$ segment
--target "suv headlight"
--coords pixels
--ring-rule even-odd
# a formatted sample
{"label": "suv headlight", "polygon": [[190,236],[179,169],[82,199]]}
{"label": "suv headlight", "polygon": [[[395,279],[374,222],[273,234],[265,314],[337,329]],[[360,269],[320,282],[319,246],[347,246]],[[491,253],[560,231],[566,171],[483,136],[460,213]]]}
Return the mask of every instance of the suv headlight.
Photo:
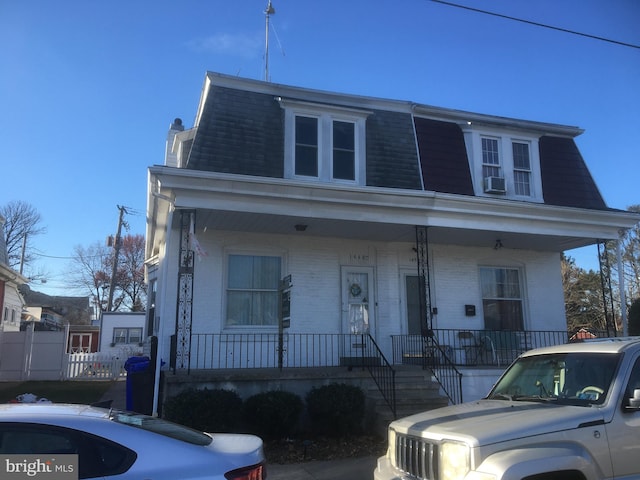
{"label": "suv headlight", "polygon": [[463,478],[470,471],[470,449],[468,445],[462,443],[450,442],[443,442],[440,446],[440,480],[458,480]]}

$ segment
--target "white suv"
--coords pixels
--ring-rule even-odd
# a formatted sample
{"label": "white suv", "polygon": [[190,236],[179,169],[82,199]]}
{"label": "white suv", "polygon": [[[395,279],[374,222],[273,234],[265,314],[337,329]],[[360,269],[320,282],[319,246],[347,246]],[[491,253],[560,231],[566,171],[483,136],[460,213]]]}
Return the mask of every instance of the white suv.
{"label": "white suv", "polygon": [[425,412],[394,421],[388,426],[389,447],[386,455],[379,458],[374,474],[375,480],[449,480],[460,479],[491,480],[514,479],[522,480],[640,478],[640,338],[615,338],[532,350],[520,356],[503,374],[485,399]]}

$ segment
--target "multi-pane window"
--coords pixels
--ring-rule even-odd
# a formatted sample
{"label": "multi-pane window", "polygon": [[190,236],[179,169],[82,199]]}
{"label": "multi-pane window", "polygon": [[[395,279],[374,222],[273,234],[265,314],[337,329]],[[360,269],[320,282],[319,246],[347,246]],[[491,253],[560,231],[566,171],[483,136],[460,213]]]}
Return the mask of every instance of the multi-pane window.
{"label": "multi-pane window", "polygon": [[301,176],[318,177],[318,119],[314,117],[300,116],[296,116],[295,121],[295,174]]}
{"label": "multi-pane window", "polygon": [[281,258],[276,256],[229,255],[228,260],[227,301],[226,327],[278,326],[278,288],[281,275]]}
{"label": "multi-pane window", "polygon": [[354,130],[355,126],[353,122],[333,121],[333,159],[332,178],[343,180],[355,180],[355,143]]}
{"label": "multi-pane window", "polygon": [[[340,121],[327,118],[323,119],[311,116],[295,115],[295,149],[294,172],[296,176],[310,177],[317,178],[325,175],[321,171],[325,169],[332,180],[355,181],[356,157],[355,126],[354,122]],[[327,151],[331,152],[330,159],[323,158],[320,147],[323,143],[330,146]],[[326,161],[330,161],[330,165],[327,165]],[[327,127],[322,125],[331,125]]]}
{"label": "multi-pane window", "polygon": [[491,177],[501,177],[498,139],[483,137],[482,140],[482,148],[483,174],[484,178]]}
{"label": "multi-pane window", "polygon": [[128,344],[136,344],[142,342],[142,328],[113,328],[113,343],[117,345]]}
{"label": "multi-pane window", "polygon": [[339,105],[317,104],[293,99],[277,98],[285,112],[284,117],[284,178],[293,178],[306,181],[329,182],[347,184],[364,185],[366,178],[366,120],[373,112],[358,108],[352,108]]}
{"label": "multi-pane window", "polygon": [[518,142],[512,142],[514,173],[514,186],[516,195],[531,196],[531,167],[529,149],[529,144]]}
{"label": "multi-pane window", "polygon": [[520,270],[515,268],[493,267],[480,267],[480,274],[485,328],[489,330],[503,330],[520,331],[524,329],[522,293],[520,283]]}
{"label": "multi-pane window", "polygon": [[474,189],[477,194],[497,198],[497,194],[504,198],[540,202],[544,202],[542,186],[540,165],[539,136],[533,133],[530,134],[524,131],[502,131],[498,128],[475,125],[470,123],[463,129],[469,155],[469,162],[472,169]]}
{"label": "multi-pane window", "polygon": [[142,329],[140,328],[130,328],[129,331],[129,343],[140,343],[142,340]]}

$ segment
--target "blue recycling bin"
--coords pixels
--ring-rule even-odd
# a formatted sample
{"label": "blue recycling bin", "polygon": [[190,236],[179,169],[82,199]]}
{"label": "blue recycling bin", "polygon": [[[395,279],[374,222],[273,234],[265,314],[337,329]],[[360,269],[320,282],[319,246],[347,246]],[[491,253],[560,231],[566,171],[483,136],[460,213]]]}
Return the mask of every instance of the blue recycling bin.
{"label": "blue recycling bin", "polygon": [[151,407],[147,405],[149,402],[149,396],[153,397],[153,388],[154,376],[150,358],[146,356],[134,356],[127,359],[124,366],[127,373],[126,384],[126,409],[140,413],[150,414]]}

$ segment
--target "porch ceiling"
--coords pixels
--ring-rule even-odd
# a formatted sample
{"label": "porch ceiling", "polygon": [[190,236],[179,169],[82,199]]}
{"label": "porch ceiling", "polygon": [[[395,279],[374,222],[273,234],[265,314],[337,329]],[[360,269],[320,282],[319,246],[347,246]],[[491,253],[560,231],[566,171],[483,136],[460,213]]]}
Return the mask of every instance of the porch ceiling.
{"label": "porch ceiling", "polygon": [[[384,242],[415,242],[415,226],[365,221],[342,220],[280,215],[212,210],[196,210],[197,230],[207,229],[276,234],[306,237],[330,237],[350,239],[363,239]],[[494,247],[498,239],[504,248],[559,252],[592,244],[596,240],[566,236],[526,234],[492,230],[465,229],[431,226],[428,230],[429,243],[484,247]],[[305,231],[298,230],[295,226],[306,226]]]}

